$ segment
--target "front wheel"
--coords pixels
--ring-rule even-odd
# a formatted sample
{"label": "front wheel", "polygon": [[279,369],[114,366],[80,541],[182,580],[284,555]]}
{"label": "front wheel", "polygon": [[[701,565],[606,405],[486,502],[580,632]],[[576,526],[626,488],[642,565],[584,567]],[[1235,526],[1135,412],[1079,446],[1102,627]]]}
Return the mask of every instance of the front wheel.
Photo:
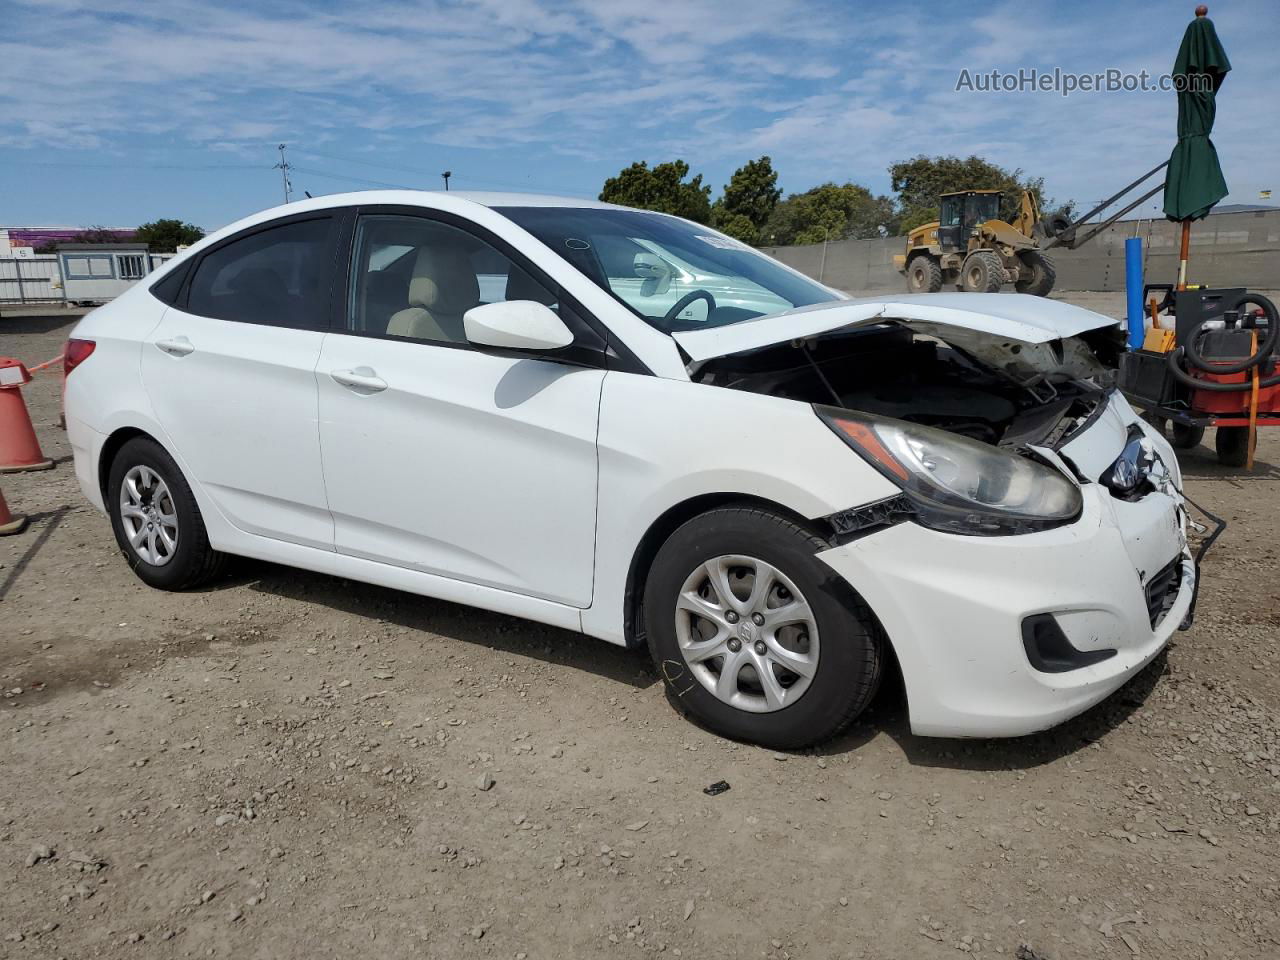
{"label": "front wheel", "polygon": [[751,507],[726,507],[700,515],[677,529],[659,550],[647,580],[644,597],[644,622],[651,654],[675,706],[721,735],[781,749],[797,749],[829,738],[844,729],[866,707],[878,687],[883,655],[880,631],[872,614],[847,584],[815,556],[829,544],[788,519]]}
{"label": "front wheel", "polygon": [[172,457],[158,443],[147,437],[134,437],[120,448],[110,466],[106,498],[114,533],[122,553],[138,577],[152,587],[168,590],[186,590],[210,579],[223,567],[224,555],[211,548],[200,511],[190,487]]}

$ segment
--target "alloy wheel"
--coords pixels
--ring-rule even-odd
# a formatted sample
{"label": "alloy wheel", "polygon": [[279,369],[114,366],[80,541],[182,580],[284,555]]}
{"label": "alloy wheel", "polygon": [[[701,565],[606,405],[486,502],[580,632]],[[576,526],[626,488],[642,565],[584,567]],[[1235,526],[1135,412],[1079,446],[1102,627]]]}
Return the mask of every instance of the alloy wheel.
{"label": "alloy wheel", "polygon": [[178,543],[178,521],[175,505],[167,484],[156,471],[146,465],[138,465],[130,469],[125,475],[121,484],[119,501],[121,520],[128,543],[140,559],[153,566],[163,566],[173,558]]}
{"label": "alloy wheel", "polygon": [[684,661],[696,679],[723,703],[750,712],[772,712],[790,706],[806,692],[818,670],[819,640],[815,615],[803,595],[780,570],[759,559],[736,554],[713,558],[688,574],[676,601],[676,636]]}

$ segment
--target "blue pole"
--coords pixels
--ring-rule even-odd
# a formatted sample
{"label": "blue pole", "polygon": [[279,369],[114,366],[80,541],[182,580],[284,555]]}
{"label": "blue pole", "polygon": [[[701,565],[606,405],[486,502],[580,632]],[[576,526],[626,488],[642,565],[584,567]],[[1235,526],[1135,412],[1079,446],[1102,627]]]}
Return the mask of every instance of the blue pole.
{"label": "blue pole", "polygon": [[1128,344],[1130,349],[1140,349],[1145,337],[1142,295],[1143,288],[1142,249],[1142,241],[1140,237],[1132,237],[1125,240],[1125,255],[1127,306]]}

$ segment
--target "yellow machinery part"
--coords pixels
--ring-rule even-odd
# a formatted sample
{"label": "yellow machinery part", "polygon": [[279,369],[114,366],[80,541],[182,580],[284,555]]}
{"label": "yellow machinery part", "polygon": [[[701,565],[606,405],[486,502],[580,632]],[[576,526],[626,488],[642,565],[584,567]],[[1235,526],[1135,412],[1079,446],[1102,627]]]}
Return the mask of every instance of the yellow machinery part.
{"label": "yellow machinery part", "polygon": [[1166,353],[1173,349],[1175,345],[1175,331],[1152,327],[1146,331],[1143,345],[1143,349],[1151,352]]}

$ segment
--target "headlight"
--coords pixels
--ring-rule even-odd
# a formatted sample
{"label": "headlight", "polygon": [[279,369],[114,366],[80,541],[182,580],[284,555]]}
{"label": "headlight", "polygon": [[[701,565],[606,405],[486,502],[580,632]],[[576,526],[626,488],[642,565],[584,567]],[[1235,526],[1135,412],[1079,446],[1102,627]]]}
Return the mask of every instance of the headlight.
{"label": "headlight", "polygon": [[1070,522],[1080,515],[1082,500],[1079,488],[1058,471],[1033,460],[935,428],[829,407],[814,407],[820,417],[847,443],[874,467],[904,490],[917,509],[917,523],[944,531],[972,535],[1005,535],[1042,530]]}

